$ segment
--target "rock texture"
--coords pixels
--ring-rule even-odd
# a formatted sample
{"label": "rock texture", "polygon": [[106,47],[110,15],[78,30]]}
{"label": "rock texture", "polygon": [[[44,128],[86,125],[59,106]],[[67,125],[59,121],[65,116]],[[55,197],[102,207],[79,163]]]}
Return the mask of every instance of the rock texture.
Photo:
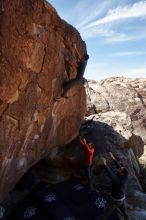
{"label": "rock texture", "polygon": [[128,120],[125,117],[125,126],[130,126],[133,133],[134,134],[140,136],[146,143],[146,79],[137,79],[133,80],[121,77],[116,77],[118,78],[113,77],[105,80],[102,80],[98,82],[93,81],[89,81],[87,88],[88,103],[87,106],[87,115],[93,114],[96,113],[106,113],[110,114],[110,112],[117,112],[121,113],[121,117],[124,113]]}
{"label": "rock texture", "polygon": [[[118,161],[126,166],[129,172],[129,178],[126,193],[127,199],[126,199],[129,215],[132,219],[136,220],[140,218],[145,218],[146,212],[144,211],[146,207],[144,202],[146,195],[143,191],[145,188],[143,174],[139,165],[138,158],[140,158],[144,150],[145,132],[145,121],[146,115],[145,96],[146,80],[142,79],[131,80],[124,78],[111,78],[99,82],[89,81],[86,86],[87,98],[87,111],[85,120],[82,124],[80,131],[80,134],[86,138],[88,142],[92,142],[95,148],[94,163],[93,170],[98,162],[99,155],[107,158],[109,164],[115,168],[107,153],[109,151],[113,152]],[[55,182],[69,178],[75,173],[82,168],[83,160],[83,152],[78,139],[77,139],[68,145],[63,147],[53,155],[49,165],[47,164],[47,160],[42,163],[44,163],[43,168],[40,168],[40,172],[43,177]],[[96,189],[100,188],[108,193],[111,193],[111,182],[106,173],[100,170],[98,175],[92,175],[92,180]],[[46,175],[48,165],[50,168],[50,174]]]}
{"label": "rock texture", "polygon": [[78,133],[79,128],[85,112],[86,104],[84,86],[79,82],[75,82],[68,92],[69,99],[61,97],[58,102],[54,100],[62,95],[63,84],[76,77],[76,69],[69,63],[73,62],[77,63],[79,58],[75,48],[78,48],[78,53],[82,56],[86,51],[86,47],[79,34],[75,29],[64,21],[60,19],[55,10],[50,4],[42,0],[1,0],[0,3],[0,131],[0,202],[4,197],[13,187],[26,170],[46,155],[53,153],[53,149],[57,146],[70,142]]}
{"label": "rock texture", "polygon": [[[87,113],[86,122],[82,126],[82,134],[94,142],[96,149],[96,154],[107,157],[107,152],[112,151],[118,160],[120,162],[126,166],[129,171],[129,178],[126,191],[128,207],[130,207],[129,213],[130,219],[136,220],[139,219],[145,219],[146,213],[145,211],[146,207],[144,202],[146,195],[143,191],[145,188],[144,173],[139,165],[138,159],[144,154],[144,141],[146,144],[146,79],[138,79],[132,80],[121,77],[114,77],[97,82],[93,81],[89,81],[86,87],[87,97]],[[104,187],[108,191],[110,183],[106,175],[102,173],[96,176],[93,175],[93,181],[97,187]]]}
{"label": "rock texture", "polygon": [[[122,128],[124,124],[124,120],[128,120],[124,114],[120,114],[112,112],[111,114],[106,113],[88,116],[81,126],[80,133],[89,142],[93,142],[95,150],[93,166],[92,171],[96,167],[98,163],[99,157],[103,156],[107,158],[108,164],[115,169],[116,168],[111,160],[108,155],[108,151],[111,151],[120,163],[125,165],[129,172],[129,177],[126,192],[126,202],[129,215],[132,219],[137,220],[138,216],[146,215],[145,211],[142,215],[142,210],[146,208],[144,201],[146,196],[143,191],[140,180],[142,176],[137,157],[134,153],[133,148],[133,142],[136,147],[143,148],[144,144],[142,140],[139,136],[132,134],[130,130],[128,132],[128,126],[124,129]],[[67,145],[63,146],[57,150],[56,149],[56,154],[52,155],[52,160],[44,160],[36,169],[40,176],[44,179],[50,182],[54,183],[62,181],[69,179],[75,175],[81,173],[82,169],[83,161],[83,151],[78,138],[73,141]],[[99,169],[99,173],[95,175],[93,171],[92,176],[92,181],[96,189],[101,189],[110,195],[111,189],[111,181],[107,175],[104,171]],[[137,211],[137,214],[134,212]]]}
{"label": "rock texture", "polygon": [[[115,156],[121,163],[126,165],[129,171],[129,181],[127,189],[127,194],[133,195],[136,190],[141,191],[142,189],[140,182],[141,174],[141,170],[139,166],[138,159],[143,154],[144,148],[144,141],[142,140],[143,136],[139,136],[135,131],[138,128],[144,131],[144,127],[141,127],[140,121],[145,118],[145,109],[141,101],[137,98],[138,94],[132,86],[128,84],[129,80],[122,78],[112,78],[104,81],[98,82],[90,81],[86,88],[88,101],[87,104],[88,109],[87,116],[82,124],[80,131],[80,134],[85,137],[89,142],[93,142],[95,147],[95,158],[97,154],[98,155],[107,156],[107,151],[112,151]],[[57,182],[60,178],[60,174],[62,179],[66,179],[71,177],[72,173],[79,169],[81,166],[83,158],[83,153],[78,139],[75,139],[73,142],[66,146],[63,146],[52,155],[52,160],[44,162],[43,170],[45,171],[43,176],[49,178],[49,181],[51,181],[52,175],[46,175],[45,166],[47,171],[49,165],[53,166],[54,171],[54,182]],[[139,108],[142,116],[138,118],[137,127],[133,125],[135,125],[131,119],[131,112],[135,111],[135,108]],[[121,81],[122,88],[118,85]],[[142,79],[141,82],[146,83]],[[137,81],[131,81],[132,83]],[[137,105],[135,100],[135,99],[137,100]],[[131,101],[129,104],[129,100]],[[96,112],[96,114],[92,114]]]}
{"label": "rock texture", "polygon": [[[144,144],[142,140],[139,136],[132,134],[130,130],[128,132],[128,126],[123,130],[124,121],[128,120],[125,114],[111,112],[110,114],[106,113],[88,116],[82,125],[80,130],[80,134],[85,137],[88,142],[93,142],[95,150],[93,167],[92,171],[96,167],[98,163],[99,157],[103,156],[107,158],[108,164],[115,169],[116,168],[111,160],[108,155],[108,151],[111,151],[120,163],[125,165],[128,170],[129,176],[126,192],[126,200],[127,208],[129,215],[131,219],[136,220],[143,216],[145,217],[146,213],[142,211],[146,209],[144,201],[146,196],[143,191],[140,180],[141,178],[141,171],[136,154],[134,154],[133,147],[133,142],[136,149],[139,148],[143,149]],[[83,153],[82,148],[79,142],[79,139],[75,139],[75,140],[56,151],[56,154],[52,155],[52,161],[44,160],[40,166],[37,170],[40,176],[46,180],[54,183],[68,179],[81,172],[83,163]],[[104,171],[99,169],[99,173],[95,175],[93,171],[92,176],[92,181],[95,188],[100,189],[109,194],[110,194],[111,190],[111,181],[107,175]]]}

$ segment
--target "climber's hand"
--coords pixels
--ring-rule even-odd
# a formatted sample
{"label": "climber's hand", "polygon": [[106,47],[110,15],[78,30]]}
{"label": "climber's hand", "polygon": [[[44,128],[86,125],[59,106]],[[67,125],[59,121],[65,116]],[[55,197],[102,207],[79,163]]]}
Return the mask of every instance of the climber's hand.
{"label": "climber's hand", "polygon": [[85,138],[83,140],[85,145],[86,143],[87,145],[87,142]]}
{"label": "climber's hand", "polygon": [[85,138],[83,138],[80,136],[79,135],[79,139],[82,145],[86,145],[86,143],[87,143]]}

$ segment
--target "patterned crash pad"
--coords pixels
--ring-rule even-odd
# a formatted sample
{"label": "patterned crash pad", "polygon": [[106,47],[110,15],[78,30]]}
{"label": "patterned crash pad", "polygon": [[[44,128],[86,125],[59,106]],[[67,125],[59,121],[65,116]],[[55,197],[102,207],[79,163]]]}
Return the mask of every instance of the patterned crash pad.
{"label": "patterned crash pad", "polygon": [[[96,191],[92,191],[87,187],[81,184],[75,180],[66,181],[61,183],[55,184],[49,184],[45,182],[38,183],[38,185],[28,197],[21,201],[17,208],[11,214],[8,219],[18,220],[19,219],[23,220],[27,219],[34,220],[44,220],[48,219],[55,220],[93,220],[102,215],[106,210],[108,204],[110,200],[109,196],[103,193]],[[110,219],[115,220],[119,220],[115,213]]]}

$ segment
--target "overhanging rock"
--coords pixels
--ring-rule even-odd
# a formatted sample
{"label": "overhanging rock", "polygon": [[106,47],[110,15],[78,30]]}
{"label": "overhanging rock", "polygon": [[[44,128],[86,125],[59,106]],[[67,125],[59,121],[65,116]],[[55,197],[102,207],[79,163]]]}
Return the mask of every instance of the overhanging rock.
{"label": "overhanging rock", "polygon": [[[27,169],[52,151],[55,146],[61,145],[69,142],[77,135],[82,120],[85,113],[86,105],[85,91],[83,85],[78,81],[70,88],[68,100],[62,97],[56,102],[56,98],[61,96],[64,83],[76,77],[76,69],[69,63],[73,62],[77,63],[79,59],[78,54],[82,57],[86,51],[86,47],[77,30],[59,18],[54,8],[48,2],[41,0],[12,0],[1,0],[0,3],[0,92],[0,183],[0,202],[4,198]],[[78,55],[76,52],[77,47]]]}

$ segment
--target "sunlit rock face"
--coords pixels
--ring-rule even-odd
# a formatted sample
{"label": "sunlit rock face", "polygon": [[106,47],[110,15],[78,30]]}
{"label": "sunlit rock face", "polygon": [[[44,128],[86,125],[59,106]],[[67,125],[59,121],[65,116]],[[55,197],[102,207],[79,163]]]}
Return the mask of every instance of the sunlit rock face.
{"label": "sunlit rock face", "polygon": [[[82,120],[85,113],[86,105],[85,91],[83,85],[78,81],[68,90],[68,99],[62,98],[63,84],[76,77],[76,68],[69,63],[73,62],[77,63],[79,59],[79,53],[81,58],[86,51],[86,47],[79,34],[75,29],[64,21],[60,19],[55,10],[50,4],[42,0],[12,0],[1,0],[0,3],[0,131],[0,201],[4,198],[27,169],[48,154],[52,153],[55,147],[69,142],[77,135]],[[56,97],[61,97],[58,102]],[[77,55],[75,48],[79,51]]]}
{"label": "sunlit rock face", "polygon": [[[87,115],[90,115],[96,113],[104,113],[109,112],[109,115],[111,111],[117,112],[121,112],[121,114],[125,113],[126,117],[130,117],[129,118],[127,122],[125,120],[125,126],[130,125],[132,130],[134,134],[140,136],[146,144],[146,79],[136,79],[134,80],[122,77],[113,77],[107,79],[96,82],[97,81],[89,81],[89,87],[87,87]],[[129,125],[129,120],[130,120],[130,124]]]}

